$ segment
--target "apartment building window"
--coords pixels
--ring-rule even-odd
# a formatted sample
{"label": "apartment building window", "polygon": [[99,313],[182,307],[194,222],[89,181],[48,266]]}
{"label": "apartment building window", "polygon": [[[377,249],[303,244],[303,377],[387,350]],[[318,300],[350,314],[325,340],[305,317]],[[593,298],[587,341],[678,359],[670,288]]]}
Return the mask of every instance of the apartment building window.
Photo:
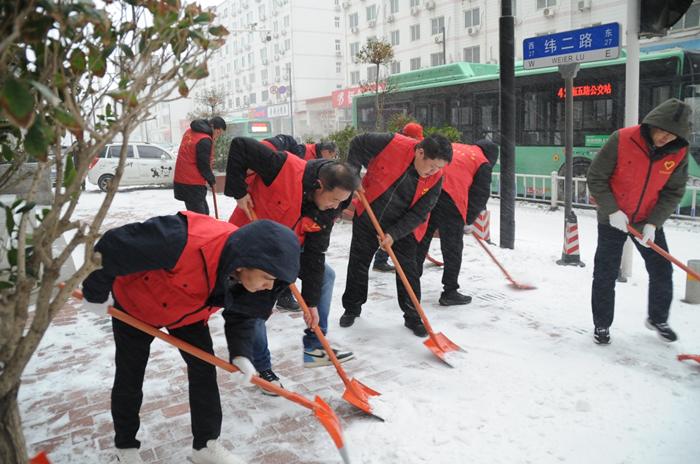
{"label": "apartment building window", "polygon": [[350,43],[350,48],[349,46],[350,52],[350,57],[354,59],[359,52],[360,47],[360,43],[358,42],[352,42],[354,43]]}
{"label": "apartment building window", "polygon": [[278,21],[274,21],[273,24],[273,31],[274,33],[278,33],[279,31],[279,25]]}
{"label": "apartment building window", "polygon": [[263,63],[267,60],[267,50],[266,48],[262,48],[261,50],[260,48],[260,56]]}
{"label": "apartment building window", "polygon": [[367,77],[368,81],[374,82],[376,80],[377,76],[377,70],[376,66],[371,66],[367,68]]}
{"label": "apartment building window", "polygon": [[349,24],[350,28],[358,28],[359,26],[359,14],[357,13],[353,13],[349,15]]}
{"label": "apartment building window", "polygon": [[335,18],[334,16],[334,22],[335,28],[340,28],[340,17],[336,16]]}
{"label": "apartment building window", "polygon": [[473,27],[480,25],[480,10],[478,7],[470,10],[465,11],[465,28]]}
{"label": "apartment building window", "polygon": [[444,57],[442,52],[437,52],[439,53],[435,53],[431,54],[431,66],[436,66],[444,64]]}
{"label": "apartment building window", "polygon": [[480,63],[480,46],[474,46],[472,47],[467,47],[463,49],[463,61],[467,62]]}
{"label": "apartment building window", "polygon": [[342,63],[340,62],[336,62],[336,73],[341,73],[342,69]]}
{"label": "apartment building window", "polygon": [[268,71],[267,69],[263,69],[262,71],[261,69],[261,79],[264,83],[265,82],[268,80]]}
{"label": "apartment building window", "polygon": [[235,100],[235,106],[237,107],[241,107],[241,102],[240,97],[236,97]]}
{"label": "apartment building window", "polygon": [[684,16],[669,30],[673,31],[678,31],[688,29],[696,28],[700,26],[700,1],[696,0],[689,8],[686,12]]}
{"label": "apartment building window", "polygon": [[265,11],[265,5],[260,5],[259,8],[259,18],[263,21],[266,16]]}
{"label": "apartment building window", "polygon": [[263,102],[268,101],[269,97],[269,91],[267,90],[263,90],[261,93],[261,102]]}
{"label": "apartment building window", "polygon": [[415,24],[417,25],[411,25],[410,28],[411,41],[415,41],[420,40],[420,24]]}
{"label": "apartment building window", "polygon": [[281,75],[281,73],[280,66],[276,66],[275,69],[275,75],[277,80],[279,80]]}
{"label": "apartment building window", "polygon": [[240,80],[241,79],[237,78],[235,80],[235,86],[236,90],[240,89]]}
{"label": "apartment building window", "polygon": [[254,92],[249,94],[249,103],[251,104],[255,104],[257,103],[256,96],[256,92],[255,94]]}
{"label": "apartment building window", "polygon": [[391,61],[390,70],[391,74],[397,74],[401,72],[400,69],[400,62],[398,61],[393,61],[392,63]]}
{"label": "apartment building window", "polygon": [[410,0],[410,7],[416,7],[420,5],[420,0]]}
{"label": "apartment building window", "polygon": [[390,32],[390,44],[394,46],[399,45],[400,41],[400,32],[399,30],[395,30]]}
{"label": "apartment building window", "polygon": [[290,25],[290,16],[285,16],[283,21],[283,25],[285,29],[289,29]]}
{"label": "apartment building window", "polygon": [[350,74],[350,80],[351,85],[355,85],[359,84],[360,78],[360,72],[358,71],[352,71]]}
{"label": "apartment building window", "polygon": [[377,9],[376,5],[373,5],[366,7],[366,15],[367,21],[375,21],[377,16]]}
{"label": "apartment building window", "polygon": [[412,58],[410,61],[410,70],[417,70],[421,68],[421,58],[419,57],[415,58]]}
{"label": "apartment building window", "polygon": [[335,41],[335,51],[339,53],[340,51],[341,53],[341,40],[337,39]]}
{"label": "apartment building window", "polygon": [[256,73],[252,72],[250,73],[249,74],[249,81],[251,84],[255,83],[255,74]]}
{"label": "apartment building window", "polygon": [[431,21],[431,34],[433,35],[440,34],[442,31],[444,27],[445,22],[444,21],[444,16],[440,16],[442,17],[432,18]]}
{"label": "apartment building window", "polygon": [[537,9],[543,9],[543,8],[556,6],[557,2],[556,0],[537,0]]}
{"label": "apartment building window", "polygon": [[284,45],[284,49],[288,51],[289,50],[291,49],[291,39],[285,39]]}
{"label": "apartment building window", "polygon": [[250,67],[254,66],[254,56],[253,52],[249,52],[248,55],[248,64]]}
{"label": "apartment building window", "polygon": [[398,13],[399,9],[399,0],[390,0],[389,4],[390,8],[390,14],[393,14]]}

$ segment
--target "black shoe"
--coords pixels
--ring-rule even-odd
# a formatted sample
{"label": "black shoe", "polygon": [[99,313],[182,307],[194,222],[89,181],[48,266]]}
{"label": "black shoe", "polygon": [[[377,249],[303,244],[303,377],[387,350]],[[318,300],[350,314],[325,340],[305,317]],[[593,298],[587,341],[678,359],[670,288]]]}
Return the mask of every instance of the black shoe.
{"label": "black shoe", "polygon": [[300,311],[300,306],[293,296],[290,291],[286,291],[278,298],[276,306],[279,310],[294,312]]}
{"label": "black shoe", "polygon": [[654,322],[650,319],[646,319],[646,327],[657,332],[661,339],[668,342],[674,342],[678,339],[677,335],[670,327],[666,322],[658,323]]}
{"label": "black shoe", "polygon": [[373,270],[375,270],[381,272],[393,272],[395,271],[395,267],[391,265],[387,262],[375,262],[373,265]]}
{"label": "black shoe", "polygon": [[408,328],[413,331],[414,335],[420,337],[424,337],[428,336],[427,330],[423,324],[420,320],[405,320],[404,325]]}
{"label": "black shoe", "polygon": [[356,318],[360,316],[350,313],[346,311],[345,311],[343,315],[341,316],[340,321],[340,326],[345,328],[348,327],[352,326],[354,323]]}
{"label": "black shoe", "polygon": [[596,344],[605,345],[610,344],[610,337],[609,328],[597,327],[594,330],[594,340]]}
{"label": "black shoe", "polygon": [[[284,388],[278,376],[271,369],[267,369],[262,371],[258,373],[258,376],[264,380],[274,384],[280,388]],[[279,395],[268,390],[262,389],[262,393],[269,396],[279,396]]]}
{"label": "black shoe", "polygon": [[452,290],[448,291],[443,291],[439,299],[439,304],[443,306],[464,305],[468,304],[472,301],[472,297],[470,296],[459,293],[457,290]]}

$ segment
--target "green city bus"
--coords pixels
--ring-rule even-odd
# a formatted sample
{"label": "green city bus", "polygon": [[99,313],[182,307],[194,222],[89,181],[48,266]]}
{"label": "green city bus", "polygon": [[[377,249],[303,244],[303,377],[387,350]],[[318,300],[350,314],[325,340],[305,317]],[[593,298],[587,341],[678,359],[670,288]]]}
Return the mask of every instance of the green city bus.
{"label": "green city bus", "polygon": [[[499,131],[499,82],[498,65],[459,62],[390,76],[388,86],[393,90],[384,94],[383,121],[398,113],[411,117],[426,127],[453,126],[461,132],[463,142],[470,143],[484,137],[491,138]],[[515,168],[517,174],[537,175],[564,174],[564,83],[556,67],[524,70],[521,62],[516,64],[516,153]],[[592,159],[612,132],[624,126],[625,74],[625,52],[618,59],[582,64],[574,83],[574,177],[584,177]],[[690,185],[700,187],[700,53],[677,49],[641,54],[639,112],[641,118],[658,104],[671,97],[683,99],[694,108],[693,134],[690,141]],[[363,94],[353,98],[353,123],[357,129],[365,131],[374,130],[376,118],[374,94]],[[688,208],[693,192],[689,191],[681,205]],[[519,193],[525,187],[518,185]]]}
{"label": "green city bus", "polygon": [[259,119],[233,118],[224,118],[227,125],[226,135],[230,137],[249,137],[258,140],[262,140],[272,136],[271,124],[269,120]]}

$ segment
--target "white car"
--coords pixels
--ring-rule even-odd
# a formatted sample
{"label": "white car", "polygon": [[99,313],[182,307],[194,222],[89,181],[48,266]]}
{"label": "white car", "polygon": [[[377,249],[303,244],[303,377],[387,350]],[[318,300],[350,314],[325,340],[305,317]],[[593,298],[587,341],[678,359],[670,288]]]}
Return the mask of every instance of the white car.
{"label": "white car", "polygon": [[[140,142],[128,143],[124,171],[119,186],[151,185],[149,184],[173,185],[176,158],[169,153],[163,148],[154,144]],[[87,177],[90,182],[98,186],[102,191],[106,191],[115,174],[119,161],[120,152],[122,148],[122,143],[108,144],[90,166]]]}

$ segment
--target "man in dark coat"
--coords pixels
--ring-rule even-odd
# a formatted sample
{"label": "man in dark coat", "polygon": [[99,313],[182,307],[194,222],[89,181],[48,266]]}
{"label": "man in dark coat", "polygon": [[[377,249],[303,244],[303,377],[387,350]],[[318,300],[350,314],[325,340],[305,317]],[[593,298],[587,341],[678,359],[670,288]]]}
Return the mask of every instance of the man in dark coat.
{"label": "man in dark coat", "polygon": [[667,251],[668,247],[662,226],[676,208],[683,197],[688,176],[688,141],[691,134],[690,120],[691,108],[680,100],[670,99],[653,109],[644,119],[642,124],[621,129],[613,133],[594,159],[589,169],[587,180],[589,189],[597,204],[598,240],[595,256],[591,299],[594,325],[594,339],[597,344],[610,344],[609,328],[613,323],[615,298],[615,284],[621,260],[623,246],[629,234],[627,227],[631,225],[643,234],[643,239],[633,241],[643,258],[649,275],[647,327],[656,331],[663,340],[673,343],[678,337],[668,324],[673,288],[671,263],[650,248],[647,242],[652,242]]}
{"label": "man in dark coat", "polygon": [[[312,320],[306,320],[308,327],[303,338],[303,358],[305,367],[326,366],[331,363],[311,327],[318,324],[323,332],[327,333],[327,322],[331,304],[335,272],[324,260],[334,222],[348,205],[353,191],[359,187],[360,179],[352,168],[339,161],[320,159],[305,161],[286,151],[276,151],[250,138],[237,137],[232,140],[228,157],[225,194],[236,198],[237,206],[230,220],[234,224],[241,225],[253,220],[253,210],[257,217],[276,221],[292,229],[302,245],[300,276],[302,283],[301,292],[313,315]],[[261,320],[258,326],[253,363],[262,377],[268,380],[279,381],[272,368],[265,327]],[[351,359],[354,353],[336,351],[336,355],[341,362]]]}
{"label": "man in dark coat", "polygon": [[[271,221],[260,221],[241,228],[197,213],[183,212],[176,215],[156,217],[142,223],[133,223],[108,231],[94,248],[102,256],[102,268],[90,274],[83,284],[84,307],[105,314],[112,293],[115,307],[155,327],[166,327],[170,334],[213,355],[213,344],[207,324],[208,318],[222,307],[230,361],[238,367],[247,383],[255,371],[250,361],[256,320],[269,318],[279,290],[295,280],[299,269],[299,244],[291,230]],[[142,388],[150,347],[153,337],[117,319],[111,319],[116,347],[116,368],[111,404],[119,462],[142,463],[138,451],[140,443],[136,438],[140,423],[139,414],[143,397]],[[221,431],[222,411],[214,366],[186,353],[180,352],[187,365],[193,443],[192,462],[199,464],[239,462],[218,440]]]}
{"label": "man in dark coat", "polygon": [[226,124],[222,117],[216,116],[209,121],[202,119],[194,120],[183,136],[178,152],[174,177],[174,199],[184,201],[187,210],[209,215],[209,209],[206,199],[207,185],[212,189],[216,182],[212,169],[214,154],[214,145],[219,136],[226,130]]}
{"label": "man in dark coat", "polygon": [[[377,234],[362,204],[356,203],[345,291],[342,300],[345,311],[340,320],[341,327],[349,327],[353,325],[367,299],[369,266],[378,247],[387,248],[391,246],[415,293],[420,299],[420,283],[416,260],[418,241],[423,237],[418,227],[425,222],[429,213],[436,204],[442,185],[442,169],[452,160],[452,148],[448,139],[440,135],[434,135],[419,141],[399,134],[383,133],[368,133],[357,136],[351,142],[347,161],[359,171],[363,166],[368,168],[362,182],[365,194],[385,233],[385,239],[378,244]],[[398,302],[404,314],[404,325],[417,336],[426,336],[427,332],[398,274],[396,278]]]}

